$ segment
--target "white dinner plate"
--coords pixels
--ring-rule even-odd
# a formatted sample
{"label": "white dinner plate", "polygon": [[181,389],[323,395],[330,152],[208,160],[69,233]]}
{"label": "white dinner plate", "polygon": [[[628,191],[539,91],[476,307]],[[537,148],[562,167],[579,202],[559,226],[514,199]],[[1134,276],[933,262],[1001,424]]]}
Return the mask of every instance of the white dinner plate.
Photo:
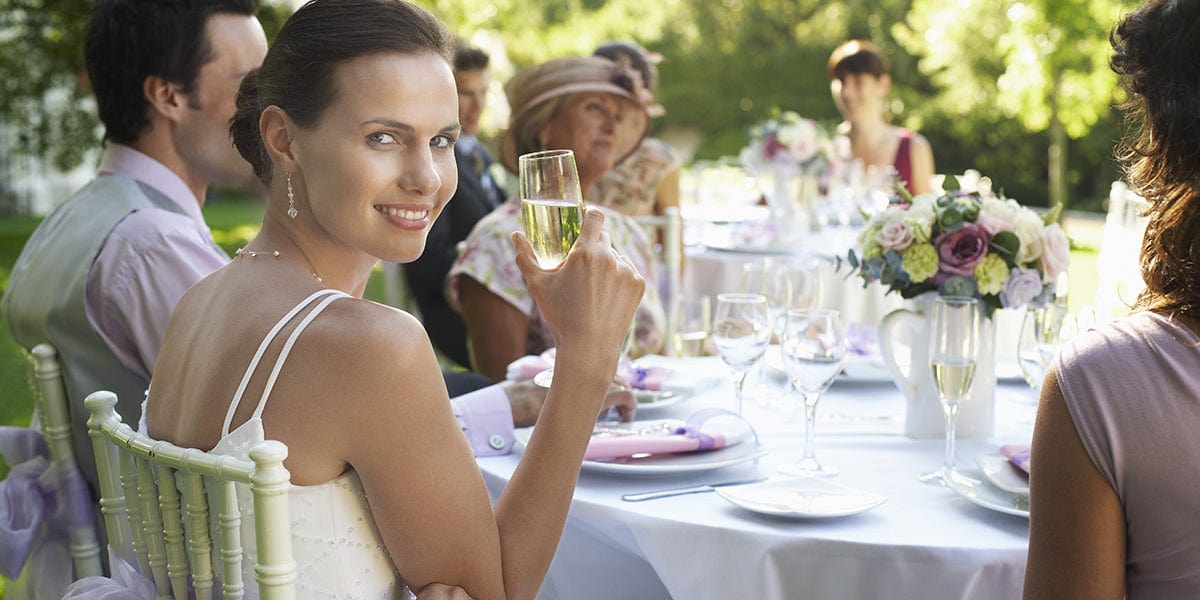
{"label": "white dinner plate", "polygon": [[[715,450],[622,458],[602,461],[596,460],[584,460],[581,467],[585,471],[640,476],[671,475],[707,471],[739,464],[757,459],[767,454],[767,450],[751,442],[743,442]],[[514,429],[514,436],[518,445],[523,448],[530,438],[532,428]],[[635,421],[621,426],[634,428],[651,426],[657,421]]]}
{"label": "white dinner plate", "polygon": [[823,519],[852,515],[877,507],[886,501],[887,497],[876,493],[859,490],[816,477],[797,478],[768,481],[755,484],[716,488],[717,493],[730,502],[744,509],[763,514],[802,519]]}
{"label": "white dinner plate", "polygon": [[633,390],[634,397],[637,402],[637,410],[656,409],[664,408],[673,405],[687,398],[690,394],[680,391],[668,389],[662,390]]}
{"label": "white dinner plate", "polygon": [[[881,357],[877,355],[870,356],[857,354],[847,354],[838,380],[858,382],[889,382],[893,379]],[[764,354],[763,361],[765,365],[781,373],[786,374],[780,345],[771,345]]]}
{"label": "white dinner plate", "polygon": [[975,469],[961,469],[955,471],[955,476],[951,480],[948,487],[960,496],[981,507],[1006,514],[1029,518],[1029,497],[1002,490],[988,482],[982,472]]}
{"label": "white dinner plate", "polygon": [[998,452],[993,451],[988,453],[976,454],[973,459],[985,477],[990,483],[1004,491],[1025,496],[1030,494],[1028,476],[1016,466],[1012,464],[1008,458]]}

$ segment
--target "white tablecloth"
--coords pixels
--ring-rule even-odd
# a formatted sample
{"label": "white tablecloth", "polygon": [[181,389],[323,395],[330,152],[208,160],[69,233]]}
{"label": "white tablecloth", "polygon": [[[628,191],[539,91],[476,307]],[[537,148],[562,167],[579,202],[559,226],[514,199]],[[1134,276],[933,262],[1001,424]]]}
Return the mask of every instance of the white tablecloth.
{"label": "white tablecloth", "polygon": [[[1020,597],[1028,538],[1028,520],[976,506],[946,488],[917,482],[916,475],[940,466],[943,443],[939,440],[910,440],[902,435],[904,402],[892,384],[838,382],[825,394],[818,409],[817,459],[841,468],[838,483],[886,495],[888,502],[866,513],[831,520],[805,521],[767,517],[739,509],[712,492],[633,503],[621,501],[621,494],[775,474],[777,465],[798,460],[803,448],[803,419],[748,403],[746,413],[770,453],[758,461],[694,475],[642,477],[582,472],[563,538],[539,599],[780,599],[1008,599]],[[684,417],[707,405],[732,407],[732,389],[725,366],[715,357],[679,360],[648,357],[676,368],[676,378],[708,378],[712,384],[686,402],[639,414],[640,419]],[[1023,385],[1002,382],[997,391],[997,436],[987,441],[959,441],[959,466],[974,468],[973,453],[995,451],[1001,443],[1028,443],[1033,408],[1008,401],[1030,395]],[[520,453],[478,460],[491,495],[498,497],[516,465]]]}

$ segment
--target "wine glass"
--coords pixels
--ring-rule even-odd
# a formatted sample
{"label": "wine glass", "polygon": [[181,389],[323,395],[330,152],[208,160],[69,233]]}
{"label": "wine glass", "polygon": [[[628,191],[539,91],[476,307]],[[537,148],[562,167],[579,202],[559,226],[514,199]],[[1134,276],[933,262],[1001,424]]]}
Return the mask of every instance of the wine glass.
{"label": "wine glass", "polygon": [[785,369],[793,387],[802,394],[805,411],[805,442],[803,458],[797,463],[780,467],[780,471],[787,474],[806,476],[831,476],[839,473],[837,468],[823,465],[814,458],[814,444],[816,408],[821,395],[833,382],[841,370],[846,350],[846,344],[843,321],[839,311],[818,309],[793,309],[786,312],[786,322],[781,341]]}
{"label": "wine glass", "polygon": [[1060,302],[1048,305],[1042,308],[1029,307],[1023,319],[1018,339],[1017,358],[1023,377],[1034,392],[1032,403],[1036,404],[1044,378],[1050,364],[1056,355],[1059,344],[1064,340],[1064,335],[1069,338],[1073,327],[1066,303]]}
{"label": "wine glass", "polygon": [[947,297],[937,296],[934,301],[930,321],[929,358],[935,384],[945,417],[945,454],[943,466],[939,470],[919,476],[921,481],[946,485],[954,475],[955,461],[955,429],[960,403],[970,392],[977,364],[980,342],[980,305],[976,299],[967,297]]}
{"label": "wine glass", "polygon": [[769,259],[745,263],[743,269],[741,291],[745,293],[758,294],[766,298],[771,319],[772,330],[776,336],[781,335],[787,310],[792,306],[793,298],[792,275],[787,264]]}
{"label": "wine glass", "polygon": [[526,235],[538,260],[539,265],[544,269],[551,269],[559,265],[565,258],[579,234],[582,220],[583,206],[581,190],[573,152],[569,150],[548,150],[519,156],[518,162],[519,192],[521,199],[521,215]]}
{"label": "wine glass", "polygon": [[[542,269],[553,269],[562,263],[579,235],[583,210],[582,195],[573,150],[548,150],[518,156],[518,180],[521,203],[521,216],[526,236]],[[538,386],[549,387],[553,377],[553,369],[547,369],[537,374],[533,379]]]}
{"label": "wine glass", "polygon": [[689,297],[680,296],[674,302],[672,320],[674,327],[672,334],[672,349],[675,357],[693,357],[706,355],[708,338],[711,330],[711,305],[709,296]]}
{"label": "wine glass", "polygon": [[758,294],[724,293],[719,295],[715,314],[712,338],[718,354],[733,372],[735,391],[735,406],[737,414],[742,415],[742,389],[747,373],[762,357],[770,341],[771,333],[770,317],[766,298]]}

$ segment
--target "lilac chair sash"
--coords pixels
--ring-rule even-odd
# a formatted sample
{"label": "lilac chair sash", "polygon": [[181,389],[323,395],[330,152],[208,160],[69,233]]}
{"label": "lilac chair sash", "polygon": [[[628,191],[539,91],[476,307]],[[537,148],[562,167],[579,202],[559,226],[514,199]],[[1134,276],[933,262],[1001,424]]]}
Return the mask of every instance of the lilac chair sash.
{"label": "lilac chair sash", "polygon": [[[49,451],[40,432],[30,428],[0,427],[0,453],[12,469],[6,479],[0,482],[0,573],[10,579],[18,579],[32,554],[36,563],[39,556],[67,556],[69,565],[68,539],[70,529],[79,526],[95,527],[91,498],[86,482],[74,464],[52,464],[49,459]],[[70,580],[71,569],[59,565],[40,565],[34,580],[27,582],[31,590],[57,588],[57,598]]]}
{"label": "lilac chair sash", "polygon": [[153,582],[139,572],[137,568],[118,556],[109,547],[108,556],[112,577],[104,577],[94,576],[81,579],[71,584],[66,590],[63,600],[151,600],[156,599],[156,589]]}

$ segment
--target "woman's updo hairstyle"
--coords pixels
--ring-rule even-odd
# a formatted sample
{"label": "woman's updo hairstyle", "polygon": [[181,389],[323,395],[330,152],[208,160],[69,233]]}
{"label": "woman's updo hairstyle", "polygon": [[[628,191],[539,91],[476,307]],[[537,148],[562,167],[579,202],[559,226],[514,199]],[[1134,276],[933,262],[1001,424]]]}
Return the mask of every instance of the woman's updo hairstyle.
{"label": "woman's updo hairstyle", "polygon": [[881,49],[870,41],[855,39],[843,43],[832,52],[827,64],[828,73],[830,80],[841,80],[850,74],[866,74],[877,78],[889,73],[889,65],[886,57]]}
{"label": "woman's updo hairstyle", "polygon": [[406,54],[433,53],[449,61],[453,51],[453,38],[439,20],[426,10],[404,0],[312,0],[294,13],[284,24],[270,48],[260,69],[250,72],[241,83],[237,97],[237,110],[229,124],[235,148],[252,165],[257,178],[269,185],[273,165],[260,135],[259,121],[263,108],[274,105],[284,110],[297,125],[307,129],[317,124],[326,108],[332,104],[342,90],[335,89],[333,75],[340,62],[375,53],[396,52]]}
{"label": "woman's updo hairstyle", "polygon": [[1200,318],[1200,59],[1200,2],[1193,0],[1150,0],[1124,18],[1109,36],[1115,52],[1110,63],[1130,94],[1121,108],[1125,110],[1128,132],[1116,151],[1132,188],[1148,201],[1148,222],[1142,246],[1141,267],[1146,286],[1138,300],[1137,308],[1180,313]]}

